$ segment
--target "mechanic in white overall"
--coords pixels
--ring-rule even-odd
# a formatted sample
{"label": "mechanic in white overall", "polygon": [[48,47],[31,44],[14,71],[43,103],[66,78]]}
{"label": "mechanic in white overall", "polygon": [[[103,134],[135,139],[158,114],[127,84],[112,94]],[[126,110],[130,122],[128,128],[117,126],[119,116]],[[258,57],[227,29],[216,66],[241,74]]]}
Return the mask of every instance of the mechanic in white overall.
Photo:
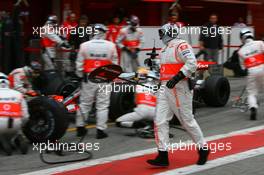
{"label": "mechanic in white overall", "polygon": [[140,86],[142,85],[136,85],[135,100],[137,106],[134,108],[134,112],[129,113],[125,114],[117,119],[116,120],[116,124],[118,127],[137,128],[143,127],[140,121],[145,120],[149,121],[153,121],[154,119],[155,113],[156,101],[155,90],[157,90],[157,84],[155,84],[155,80],[159,79],[158,78],[155,74],[155,73],[150,71],[145,68],[139,68],[138,72],[137,73],[137,77],[141,83],[142,83],[147,86],[151,87],[151,88]]}
{"label": "mechanic in white overall", "polygon": [[20,151],[25,154],[27,151],[27,147],[21,145],[21,141],[25,142],[22,136],[19,132],[21,130],[22,124],[26,122],[29,117],[28,111],[27,104],[23,96],[19,91],[13,90],[9,88],[9,82],[8,78],[5,74],[1,73],[0,74],[0,143],[2,147],[2,149],[9,155],[13,154],[12,153],[12,144],[13,144],[22,150]]}
{"label": "mechanic in white overall", "polygon": [[42,57],[44,64],[44,70],[51,70],[55,69],[54,63],[53,63],[56,57],[56,47],[59,46],[63,48],[70,49],[70,46],[66,40],[64,41],[59,35],[57,27],[58,27],[58,20],[57,16],[53,15],[52,15],[48,17],[48,19],[45,24],[41,29],[41,37]]}
{"label": "mechanic in white overall", "polygon": [[39,95],[38,94],[33,88],[32,84],[33,78],[39,76],[40,73],[42,69],[42,65],[38,62],[36,61],[32,61],[30,64],[30,65],[15,69],[8,75],[10,85],[10,89],[11,88],[20,92],[24,95],[35,96]]}
{"label": "mechanic in white overall", "polygon": [[106,37],[107,28],[101,24],[95,24],[94,28],[96,32],[92,40],[85,42],[80,45],[80,49],[77,57],[76,64],[76,73],[79,77],[83,77],[84,80],[82,84],[80,99],[80,109],[77,113],[76,123],[77,127],[77,136],[81,136],[85,135],[87,131],[85,127],[84,119],[87,115],[91,109],[94,101],[96,101],[96,113],[97,123],[96,121],[97,134],[96,138],[99,139],[106,138],[108,135],[104,131],[107,127],[108,113],[109,109],[108,109],[110,101],[110,93],[106,88],[111,84],[107,83],[101,83],[97,84],[90,81],[87,78],[90,72],[99,67],[110,64],[117,64],[118,57],[116,48],[115,44],[105,39]]}
{"label": "mechanic in white overall", "polygon": [[121,61],[120,65],[124,71],[125,72],[136,72],[139,65],[138,55],[141,48],[142,48],[144,40],[142,28],[139,28],[139,20],[137,16],[132,15],[127,26],[121,29],[116,41],[117,45],[121,50]]}
{"label": "mechanic in white overall", "polygon": [[250,119],[252,120],[256,120],[257,118],[257,109],[258,107],[257,98],[259,91],[263,90],[264,88],[264,42],[262,41],[256,41],[255,42],[253,33],[247,28],[245,28],[241,30],[240,34],[240,38],[243,44],[243,45],[238,52],[238,54],[240,58],[240,62],[241,66],[243,69],[247,69],[248,74],[247,79],[247,88],[248,96],[247,98],[251,114],[250,115]]}
{"label": "mechanic in white overall", "polygon": [[160,78],[162,86],[157,95],[157,101],[156,116],[154,122],[155,137],[157,142],[158,150],[158,154],[156,158],[151,160],[146,160],[150,165],[164,167],[169,166],[168,153],[170,148],[169,137],[169,122],[175,114],[184,128],[191,137],[198,149],[199,156],[198,165],[202,165],[206,163],[210,151],[205,146],[206,142],[199,126],[194,117],[192,110],[192,99],[193,95],[188,83],[187,78],[191,76],[191,74],[195,72],[197,68],[197,62],[192,49],[190,45],[184,40],[177,38],[178,32],[179,31],[177,25],[166,24],[159,29],[159,37],[165,45],[160,52],[160,60],[161,64],[160,73]]}

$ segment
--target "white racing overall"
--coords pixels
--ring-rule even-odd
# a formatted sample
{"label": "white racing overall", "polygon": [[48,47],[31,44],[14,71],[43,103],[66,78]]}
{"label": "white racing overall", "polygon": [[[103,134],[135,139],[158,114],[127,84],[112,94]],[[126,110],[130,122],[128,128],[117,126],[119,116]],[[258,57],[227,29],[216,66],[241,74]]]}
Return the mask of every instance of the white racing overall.
{"label": "white racing overall", "polygon": [[[98,84],[90,82],[86,79],[82,84],[80,99],[80,109],[77,113],[77,117],[76,122],[77,127],[81,127],[85,124],[82,116],[86,116],[91,109],[94,102],[96,102],[96,107],[97,129],[103,130],[107,128],[106,124],[108,117],[108,110],[110,99],[110,93],[108,86],[112,86],[108,83],[102,83]],[[81,77],[85,74],[84,78],[88,76],[88,74],[98,67],[110,64],[116,64],[118,56],[117,57],[117,52],[115,44],[109,41],[101,39],[93,39],[81,44],[80,48],[76,62],[76,74]]]}
{"label": "white racing overall", "polygon": [[160,52],[160,59],[161,63],[160,74],[160,79],[162,83],[162,88],[158,91],[157,100],[157,105],[155,122],[155,134],[158,147],[159,151],[168,151],[170,146],[169,141],[169,122],[172,118],[174,114],[176,115],[182,125],[186,130],[191,137],[193,141],[201,147],[206,143],[202,132],[199,126],[194,117],[192,110],[192,99],[193,95],[191,90],[189,88],[187,79],[182,80],[172,89],[167,88],[166,85],[167,81],[171,79],[174,76],[180,71],[187,77],[190,77],[192,73],[196,71],[197,66],[197,62],[192,49],[190,45],[186,41],[179,39],[172,39]]}
{"label": "white racing overall", "polygon": [[247,85],[248,99],[248,103],[250,108],[258,108],[257,99],[258,92],[264,89],[264,42],[262,41],[255,41],[252,39],[247,39],[245,43],[241,48],[238,53],[240,57],[240,63],[242,68],[246,68],[248,70]]}

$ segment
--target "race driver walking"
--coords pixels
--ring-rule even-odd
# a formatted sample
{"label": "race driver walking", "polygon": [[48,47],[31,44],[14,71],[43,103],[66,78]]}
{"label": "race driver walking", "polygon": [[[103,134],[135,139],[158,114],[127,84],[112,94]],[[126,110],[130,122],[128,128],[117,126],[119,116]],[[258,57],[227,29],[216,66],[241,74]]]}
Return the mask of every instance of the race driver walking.
{"label": "race driver walking", "polygon": [[242,68],[247,69],[248,74],[247,81],[247,88],[248,96],[247,98],[251,114],[250,115],[250,119],[252,120],[256,120],[257,118],[257,110],[258,106],[257,101],[257,96],[259,91],[264,89],[264,42],[262,41],[254,41],[254,36],[252,32],[247,28],[245,28],[241,30],[240,34],[240,38],[244,45],[242,46],[238,52],[238,54],[240,58],[240,63]]}
{"label": "race driver walking", "polygon": [[96,124],[97,132],[96,139],[102,139],[108,136],[104,131],[107,127],[106,123],[108,118],[108,110],[110,98],[110,93],[107,89],[108,83],[103,83],[97,84],[92,82],[88,80],[88,74],[98,67],[110,64],[117,64],[117,52],[115,44],[109,41],[105,40],[106,36],[107,29],[104,25],[100,24],[95,24],[94,27],[95,31],[95,35],[92,40],[86,42],[81,44],[80,47],[76,62],[76,73],[79,77],[83,77],[83,81],[82,86],[80,98],[80,109],[77,113],[76,123],[77,127],[77,136],[81,136],[85,135],[87,131],[84,126],[84,120],[82,116],[86,116],[91,109],[94,101],[96,101],[96,114],[97,122]]}
{"label": "race driver walking", "polygon": [[160,60],[161,64],[160,73],[160,78],[162,87],[157,95],[157,101],[156,118],[154,119],[155,129],[155,136],[158,148],[158,154],[156,158],[151,160],[146,160],[149,164],[154,166],[165,167],[169,166],[168,153],[169,149],[169,122],[175,114],[183,127],[184,127],[195,143],[198,149],[199,157],[197,164],[202,165],[206,163],[210,151],[207,145],[202,132],[192,113],[192,93],[187,80],[196,70],[197,66],[197,62],[192,49],[190,45],[184,40],[177,38],[179,28],[174,24],[166,24],[159,29],[159,37],[166,46],[160,51]]}

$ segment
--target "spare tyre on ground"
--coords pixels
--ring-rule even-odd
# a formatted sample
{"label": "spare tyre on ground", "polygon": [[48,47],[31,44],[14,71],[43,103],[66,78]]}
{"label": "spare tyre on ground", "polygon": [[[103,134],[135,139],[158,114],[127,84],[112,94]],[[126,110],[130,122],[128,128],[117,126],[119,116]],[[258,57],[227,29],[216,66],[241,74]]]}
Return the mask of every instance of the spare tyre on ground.
{"label": "spare tyre on ground", "polygon": [[201,92],[202,98],[204,101],[206,105],[214,107],[220,107],[225,106],[228,101],[230,94],[230,86],[229,82],[227,78],[222,76],[210,76],[205,80],[204,84],[205,83],[204,87]]}
{"label": "spare tyre on ground", "polygon": [[48,140],[52,142],[57,140],[61,138],[65,133],[68,127],[69,123],[66,110],[64,106],[58,102],[48,97],[42,96],[41,97],[37,97],[29,101],[28,104],[30,116],[29,121],[24,125],[23,130],[24,133],[29,140],[33,142],[47,142]]}

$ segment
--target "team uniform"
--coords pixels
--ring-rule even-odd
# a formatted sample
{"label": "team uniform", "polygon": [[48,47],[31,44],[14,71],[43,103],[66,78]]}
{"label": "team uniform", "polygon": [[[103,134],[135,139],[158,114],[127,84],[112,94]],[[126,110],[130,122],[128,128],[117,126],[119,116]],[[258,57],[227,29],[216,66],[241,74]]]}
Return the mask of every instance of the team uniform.
{"label": "team uniform", "polygon": [[32,81],[29,77],[28,72],[29,72],[29,68],[26,66],[22,68],[18,68],[12,71],[9,75],[10,86],[11,88],[20,92],[23,94],[33,94],[34,92],[32,85]]}
{"label": "team uniform", "polygon": [[41,37],[42,56],[42,57],[44,64],[44,70],[51,70],[55,68],[53,62],[56,57],[56,49],[57,45],[60,45],[64,43],[64,42],[54,30],[55,30],[55,28],[49,24],[47,24],[42,27],[43,33]]}
{"label": "team uniform", "polygon": [[102,39],[93,39],[82,44],[81,44],[80,48],[76,62],[76,74],[81,77],[84,76],[84,81],[82,84],[80,99],[80,109],[77,114],[76,123],[77,127],[83,127],[85,123],[82,116],[86,116],[91,109],[94,101],[96,101],[96,108],[97,112],[96,113],[97,121],[96,125],[97,129],[101,131],[106,129],[107,127],[106,123],[108,118],[108,110],[110,98],[110,93],[111,92],[107,91],[108,83],[101,83],[99,84],[93,83],[87,79],[88,74],[98,67],[110,64],[117,64],[117,53],[115,44],[109,41]]}
{"label": "team uniform", "polygon": [[[135,126],[137,121],[145,120],[149,121],[153,121],[155,114],[156,101],[156,97],[150,88],[147,88],[140,85],[136,85],[136,92],[135,96],[136,108],[134,108],[134,112],[128,113],[120,117],[115,121],[121,125],[119,126],[126,127],[138,127],[136,126]],[[151,83],[144,83],[144,85],[150,86],[150,87],[154,85]]]}
{"label": "team uniform", "polygon": [[[72,22],[68,20],[66,20],[62,25],[64,33],[63,32],[63,36],[69,43],[71,31],[75,28],[77,28],[78,24],[78,23],[74,21]],[[65,72],[68,73],[72,72],[74,71],[74,67],[71,62],[70,59],[70,52],[65,51],[61,53],[61,55],[63,59],[62,65],[64,69]],[[68,32],[65,32],[66,31]]]}
{"label": "team uniform", "polygon": [[[122,30],[123,25],[119,24],[118,25],[112,24],[108,26],[108,31],[106,37],[106,39],[114,43],[116,43],[117,38],[120,33],[121,28]],[[117,47],[118,56],[118,65],[120,65],[120,59],[121,51],[118,47],[119,46],[115,46]]]}
{"label": "team uniform", "polygon": [[115,25],[113,24],[108,26],[108,30],[107,34],[106,39],[114,43],[115,43],[119,34],[121,29],[122,29],[122,25]]}
{"label": "team uniform", "polygon": [[5,74],[1,73],[0,74],[0,142],[1,148],[7,155],[11,155],[13,151],[13,147],[15,146],[16,147],[20,150],[22,154],[26,154],[28,150],[27,142],[25,140],[20,131],[23,124],[28,120],[29,116],[27,104],[22,94],[19,92],[15,90],[9,88],[9,82],[8,78]]}
{"label": "team uniform", "polygon": [[191,136],[195,143],[197,143],[202,147],[205,143],[204,138],[199,126],[194,118],[192,111],[192,92],[189,88],[188,82],[186,78],[182,80],[172,89],[167,88],[166,85],[167,81],[171,79],[175,75],[181,70],[186,77],[190,77],[192,73],[196,71],[197,66],[197,62],[192,49],[190,45],[183,40],[175,39],[169,42],[168,45],[161,50],[160,55],[161,66],[160,71],[160,79],[162,83],[164,92],[160,92],[158,95],[157,111],[157,115],[155,119],[155,124],[157,128],[158,148],[163,151],[168,150],[169,140],[169,128],[168,123],[172,118],[174,113],[175,114],[183,126]]}
{"label": "team uniform", "polygon": [[126,28],[121,29],[120,33],[116,41],[117,45],[121,50],[121,55],[120,66],[123,68],[124,72],[136,72],[137,69],[139,65],[138,60],[138,53],[141,48],[142,48],[144,40],[143,36],[143,32],[141,28],[137,27],[133,30],[132,30],[130,26],[124,27]]}
{"label": "team uniform", "polygon": [[202,165],[206,163],[209,152],[208,148],[205,148],[206,143],[202,132],[194,117],[192,110],[192,99],[193,95],[187,80],[197,69],[197,62],[191,46],[185,41],[178,38],[174,34],[177,30],[177,25],[165,24],[159,31],[160,38],[165,45],[160,52],[160,72],[161,88],[158,92],[157,97],[157,101],[156,116],[154,120],[154,124],[155,136],[159,153],[155,159],[147,160],[148,163],[155,166],[169,166],[168,153],[170,149],[169,136],[169,122],[175,114],[181,124],[198,147],[199,158],[197,162],[198,165]]}
{"label": "team uniform", "polygon": [[26,120],[29,116],[27,106],[27,104],[21,93],[17,91],[7,88],[0,88],[0,133],[5,133],[3,132],[9,133],[11,132],[15,133],[21,128],[22,120]]}
{"label": "team uniform", "polygon": [[[264,88],[264,42],[262,41],[254,41],[254,40],[250,38],[251,39],[246,39],[244,44],[240,49],[238,52],[240,59],[240,63],[242,68],[247,69],[248,74],[247,79],[247,85],[248,99],[249,108],[252,110],[256,110],[258,107],[257,98],[259,91],[263,90]],[[252,116],[252,120],[256,120],[256,116]]]}

